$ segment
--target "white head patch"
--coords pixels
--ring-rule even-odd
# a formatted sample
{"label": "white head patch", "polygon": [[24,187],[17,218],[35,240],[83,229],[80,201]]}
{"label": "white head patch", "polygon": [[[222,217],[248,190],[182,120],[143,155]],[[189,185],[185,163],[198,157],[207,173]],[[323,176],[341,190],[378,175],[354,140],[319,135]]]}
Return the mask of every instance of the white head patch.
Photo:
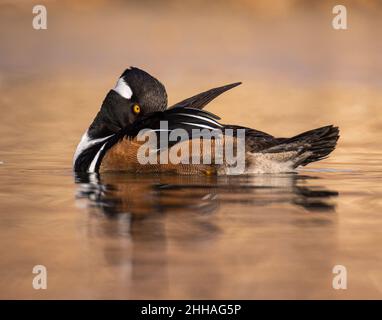
{"label": "white head patch", "polygon": [[129,86],[122,77],[120,78],[119,78],[113,90],[123,97],[127,99],[129,99],[132,97],[133,93],[130,87]]}

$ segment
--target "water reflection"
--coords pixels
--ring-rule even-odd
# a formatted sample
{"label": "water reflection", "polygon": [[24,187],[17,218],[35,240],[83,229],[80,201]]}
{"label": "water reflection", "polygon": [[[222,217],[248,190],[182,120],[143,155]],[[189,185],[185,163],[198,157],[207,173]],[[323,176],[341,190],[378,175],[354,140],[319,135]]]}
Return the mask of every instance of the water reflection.
{"label": "water reflection", "polygon": [[200,176],[167,176],[163,175],[151,176],[140,176],[108,173],[103,175],[95,174],[82,174],[75,177],[78,188],[76,196],[77,200],[85,200],[85,206],[89,208],[96,208],[105,215],[111,218],[116,218],[118,214],[130,214],[132,219],[141,219],[151,215],[170,212],[183,211],[190,211],[202,214],[213,214],[221,206],[238,203],[243,206],[266,206],[274,204],[291,204],[303,208],[308,211],[326,212],[335,210],[335,204],[332,199],[338,196],[338,192],[317,185],[311,186],[304,186],[308,181],[318,179],[314,176],[295,174],[281,174],[277,175],[206,177]]}
{"label": "water reflection", "polygon": [[[228,177],[170,176],[160,175],[140,176],[108,173],[104,174],[77,175],[75,179],[78,186],[76,197],[78,205],[84,208],[90,214],[85,229],[86,235],[108,266],[118,269],[118,281],[132,298],[158,298],[168,296],[174,286],[174,277],[181,276],[183,285],[193,287],[195,280],[201,286],[194,289],[206,296],[214,296],[219,287],[224,284],[223,278],[224,270],[231,272],[230,258],[225,256],[218,258],[202,253],[203,248],[215,248],[219,251],[220,243],[225,243],[226,251],[233,245],[230,240],[232,229],[243,233],[249,226],[254,234],[248,238],[248,246],[234,249],[246,255],[249,265],[256,262],[252,261],[248,254],[256,261],[262,261],[263,252],[256,245],[256,234],[261,230],[266,231],[269,225],[277,221],[292,227],[299,225],[325,227],[332,219],[318,219],[314,215],[306,220],[290,216],[286,219],[278,215],[281,209],[291,208],[304,212],[333,212],[335,208],[334,198],[338,196],[338,192],[317,186],[318,178],[313,176],[294,174]],[[211,279],[213,275],[216,286],[203,285],[199,280],[206,277],[206,285]],[[182,275],[193,269],[189,283]],[[310,180],[314,186],[306,186]],[[275,211],[278,217],[273,216]]]}

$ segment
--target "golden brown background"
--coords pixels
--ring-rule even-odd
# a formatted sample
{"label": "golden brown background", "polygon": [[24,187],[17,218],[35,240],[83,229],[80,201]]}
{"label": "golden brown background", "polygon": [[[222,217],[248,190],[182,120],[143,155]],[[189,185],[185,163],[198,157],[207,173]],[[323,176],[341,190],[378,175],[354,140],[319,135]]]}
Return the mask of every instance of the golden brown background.
{"label": "golden brown background", "polygon": [[[381,209],[382,58],[382,1],[376,1],[214,1],[43,1],[48,11],[48,30],[32,29],[32,8],[36,1],[2,1],[0,5],[0,257],[0,298],[367,298],[382,298]],[[202,201],[193,199],[191,211],[179,208],[174,215],[169,204],[188,195],[190,191],[165,197],[166,209],[160,215],[147,204],[148,185],[158,178],[134,179],[104,178],[123,191],[115,197],[128,203],[128,219],[133,219],[135,211],[144,211],[148,218],[131,225],[121,218],[109,220],[100,214],[86,213],[90,203],[79,206],[75,201],[77,186],[72,182],[71,161],[75,146],[97,111],[105,95],[125,68],[131,65],[142,68],[160,79],[166,86],[171,104],[205,89],[240,80],[244,84],[212,102],[207,109],[222,116],[223,122],[250,126],[282,137],[327,124],[339,125],[341,132],[339,146],[330,159],[313,165],[298,175],[308,177],[301,180],[287,177],[253,177],[254,181],[218,182],[227,185],[274,186],[276,191],[234,195],[218,192],[219,206],[212,215],[198,215],[195,207]],[[331,213],[312,212],[310,208],[295,206],[301,199],[295,186],[330,189],[340,193],[334,200]],[[36,264],[45,264],[49,270],[48,291],[33,291],[31,269]],[[332,266],[343,263],[349,271],[348,290],[338,291],[331,289]],[[348,31],[332,29],[332,7],[337,4],[346,5],[348,13]],[[175,183],[191,184],[195,182],[180,178]],[[205,197],[194,190],[195,197]]]}

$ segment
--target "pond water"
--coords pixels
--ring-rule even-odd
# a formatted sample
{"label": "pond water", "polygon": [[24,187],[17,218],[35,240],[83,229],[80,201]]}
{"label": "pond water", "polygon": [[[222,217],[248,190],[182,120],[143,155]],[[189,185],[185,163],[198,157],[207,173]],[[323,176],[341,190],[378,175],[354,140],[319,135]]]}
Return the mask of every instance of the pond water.
{"label": "pond water", "polygon": [[[338,43],[348,53],[347,59],[338,58],[337,52],[329,49],[340,37],[329,29],[320,32],[320,19],[282,17],[273,23],[235,18],[223,12],[197,17],[194,29],[183,26],[176,32],[168,17],[178,21],[193,14],[182,12],[177,16],[159,10],[158,17],[141,8],[131,7],[129,22],[142,27],[147,34],[147,43],[126,27],[127,38],[136,44],[129,52],[113,32],[124,19],[124,14],[117,10],[110,16],[92,12],[83,22],[83,9],[54,11],[47,32],[42,35],[28,31],[30,26],[20,22],[31,10],[9,5],[3,13],[2,23],[15,23],[12,34],[2,35],[4,53],[0,78],[0,298],[35,299],[50,298],[184,299],[321,298],[337,299],[382,297],[382,154],[380,146],[382,134],[381,118],[382,95],[380,89],[380,44],[369,47],[371,33],[382,28],[356,30]],[[207,109],[223,117],[223,123],[242,124],[280,136],[287,136],[327,124],[339,125],[341,132],[338,147],[328,159],[300,169],[296,173],[214,177],[110,174],[74,176],[70,163],[76,145],[100,106],[103,98],[124,68],[131,64],[126,59],[151,72],[166,83],[171,103],[216,85],[243,80],[244,84],[216,100]],[[32,286],[34,265],[45,265],[48,273],[48,290],[35,290]],[[332,288],[333,269],[338,264],[347,269],[347,290],[336,290]],[[229,18],[231,27],[227,35],[241,33],[232,46],[226,47],[222,38],[211,41]],[[338,59],[329,67],[323,65],[319,57]],[[164,42],[157,41],[155,36],[162,33],[172,35]],[[362,42],[351,55],[352,38]],[[367,20],[354,16],[354,25],[361,25]],[[284,58],[281,62],[273,49],[283,50]],[[190,59],[194,54],[201,60],[197,67]],[[304,27],[309,19],[311,23],[311,35]],[[190,44],[178,47],[184,38],[190,39]],[[19,17],[18,23],[11,22],[13,16]],[[102,15],[103,29],[97,24]],[[205,49],[202,57],[196,47]],[[24,39],[23,43],[16,41],[18,35]],[[215,54],[224,50],[226,56]],[[234,65],[228,72],[225,66]],[[381,19],[369,23],[379,24]]]}
{"label": "pond water", "polygon": [[[381,297],[382,193],[382,155],[376,147],[340,145],[329,159],[306,167],[293,174],[269,174],[235,177],[214,177],[108,174],[75,177],[71,170],[71,156],[79,137],[80,121],[68,113],[75,110],[75,102],[64,102],[66,117],[61,114],[57,120],[47,115],[48,120],[37,119],[32,115],[45,113],[37,107],[26,111],[21,106],[28,102],[24,101],[19,107],[9,107],[6,117],[20,113],[14,121],[5,121],[2,128],[0,176],[1,294],[3,298],[269,298],[330,298]],[[45,265],[48,270],[48,290],[34,290],[31,286],[33,265]],[[337,291],[332,288],[333,270],[334,265],[344,265],[348,272],[348,289]],[[349,130],[340,125],[343,137]],[[79,129],[69,132],[75,124]],[[16,94],[20,90],[17,86],[13,89]]]}

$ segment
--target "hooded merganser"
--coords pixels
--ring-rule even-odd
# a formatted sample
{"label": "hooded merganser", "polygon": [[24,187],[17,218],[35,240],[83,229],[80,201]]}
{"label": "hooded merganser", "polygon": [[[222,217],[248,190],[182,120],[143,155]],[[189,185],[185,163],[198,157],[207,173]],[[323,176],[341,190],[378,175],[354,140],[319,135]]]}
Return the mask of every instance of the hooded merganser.
{"label": "hooded merganser", "polygon": [[[167,125],[166,130],[169,135],[174,129],[182,129],[189,133],[195,129],[212,131],[229,129],[236,134],[240,131],[245,131],[245,140],[244,144],[246,173],[255,172],[271,172],[290,171],[300,166],[326,158],[335,148],[339,135],[339,128],[331,125],[311,130],[289,138],[277,138],[264,132],[245,127],[233,125],[225,125],[218,122],[220,118],[209,112],[202,110],[205,105],[224,92],[241,84],[239,82],[212,89],[196,95],[167,108],[167,94],[165,88],[159,81],[143,70],[132,67],[123,72],[113,89],[108,92],[98,113],[89,128],[83,136],[75,152],[73,161],[74,171],[79,172],[89,172],[124,171],[137,173],[142,172],[173,172],[183,174],[199,174],[230,173],[228,162],[204,164],[165,163],[153,164],[149,163],[145,164],[138,160],[139,149],[143,143],[137,137],[143,128],[159,134],[162,130],[160,124],[165,121]],[[185,141],[190,148],[192,137],[187,140],[177,140],[155,150],[158,157],[160,153],[165,152],[169,153],[176,146]],[[231,135],[234,146],[239,149],[238,139]],[[224,135],[223,144],[227,144],[227,135]],[[202,153],[209,152],[216,149],[204,149]],[[210,140],[216,144],[215,139]]]}

